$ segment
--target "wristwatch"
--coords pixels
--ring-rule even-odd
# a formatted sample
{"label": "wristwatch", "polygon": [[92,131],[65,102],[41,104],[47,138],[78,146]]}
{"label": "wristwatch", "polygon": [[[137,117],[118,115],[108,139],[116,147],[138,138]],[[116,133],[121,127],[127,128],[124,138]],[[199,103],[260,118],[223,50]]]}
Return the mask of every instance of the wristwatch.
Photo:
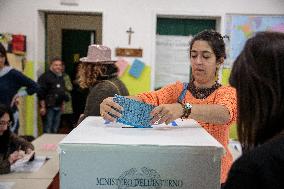
{"label": "wristwatch", "polygon": [[181,117],[183,120],[184,118],[187,119],[191,113],[192,105],[189,103],[182,103],[183,109],[183,115]]}

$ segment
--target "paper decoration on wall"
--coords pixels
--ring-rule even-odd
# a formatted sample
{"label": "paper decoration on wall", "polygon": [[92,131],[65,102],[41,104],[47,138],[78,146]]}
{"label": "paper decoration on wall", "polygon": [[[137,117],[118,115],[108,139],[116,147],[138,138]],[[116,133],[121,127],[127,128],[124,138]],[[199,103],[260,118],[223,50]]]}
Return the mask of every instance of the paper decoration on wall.
{"label": "paper decoration on wall", "polygon": [[12,35],[12,53],[19,55],[24,55],[26,51],[26,36],[22,35]]}
{"label": "paper decoration on wall", "polygon": [[139,78],[135,78],[128,73],[130,69],[130,66],[128,66],[126,71],[124,73],[120,78],[125,84],[129,91],[130,95],[135,95],[142,92],[149,91],[150,91],[151,87],[151,70],[150,66],[146,65],[142,72]]}
{"label": "paper decoration on wall", "polygon": [[128,62],[125,60],[121,58],[119,59],[118,60],[115,64],[119,69],[118,75],[119,77],[123,75],[123,74],[127,68],[128,66]]}
{"label": "paper decoration on wall", "polygon": [[119,95],[115,95],[114,99],[113,100],[123,107],[122,116],[123,117],[118,118],[117,121],[118,122],[135,127],[136,128],[151,128],[151,126],[150,122],[152,118],[152,116],[150,116],[151,111],[155,108],[155,106],[131,99]]}
{"label": "paper decoration on wall", "polygon": [[141,61],[137,59],[135,59],[133,63],[132,64],[132,65],[129,71],[129,74],[136,78],[139,78],[145,66],[145,64]]}
{"label": "paper decoration on wall", "polygon": [[[35,136],[38,135],[37,130],[37,125],[32,124],[30,124],[34,122],[35,118],[35,95],[29,95],[25,97],[25,118],[25,123],[26,127],[24,129],[24,134],[27,135],[31,135]],[[34,63],[30,61],[27,61],[25,67],[24,71],[23,73],[30,78],[34,80]]]}

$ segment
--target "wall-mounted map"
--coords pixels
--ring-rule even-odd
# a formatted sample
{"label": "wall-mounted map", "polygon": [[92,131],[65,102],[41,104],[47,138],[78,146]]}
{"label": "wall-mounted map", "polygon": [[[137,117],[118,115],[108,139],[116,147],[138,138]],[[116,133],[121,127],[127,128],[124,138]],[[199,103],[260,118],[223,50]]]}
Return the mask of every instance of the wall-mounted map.
{"label": "wall-mounted map", "polygon": [[284,15],[280,16],[258,15],[246,15],[228,14],[226,17],[226,33],[229,37],[230,39],[227,45],[227,50],[228,58],[225,65],[226,68],[231,68],[233,62],[239,54],[243,48],[244,45],[247,39],[254,35],[255,32],[262,31],[275,31],[284,32]]}

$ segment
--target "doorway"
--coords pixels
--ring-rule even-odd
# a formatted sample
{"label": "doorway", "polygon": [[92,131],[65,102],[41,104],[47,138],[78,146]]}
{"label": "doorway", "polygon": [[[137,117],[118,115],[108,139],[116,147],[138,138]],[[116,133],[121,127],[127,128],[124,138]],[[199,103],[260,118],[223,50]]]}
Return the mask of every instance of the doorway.
{"label": "doorway", "polygon": [[76,65],[77,64],[78,64],[80,56],[81,57],[85,57],[87,54],[88,47],[90,44],[94,44],[96,40],[95,37],[95,31],[84,30],[70,29],[62,29],[62,59],[65,64],[65,71],[71,78],[73,80],[75,79]]}
{"label": "doorway", "polygon": [[155,75],[154,88],[158,89],[166,85],[177,81],[178,80],[182,82],[189,82],[190,78],[190,67],[188,55],[189,42],[192,37],[199,32],[206,29],[212,29],[216,30],[218,24],[216,18],[171,18],[157,17],[156,40],[156,52],[155,71]]}
{"label": "doorway", "polygon": [[96,42],[95,35],[95,31],[88,30],[68,29],[62,29],[62,60],[65,65],[65,71],[70,77],[73,86],[73,90],[71,92],[72,103],[73,111],[73,115],[62,115],[61,128],[68,128],[73,129],[67,126],[70,125],[75,125],[80,116],[84,111],[85,104],[88,93],[88,89],[84,89],[80,88],[80,87],[76,81],[76,77],[78,69],[79,62],[79,58],[87,56],[87,52],[89,44],[93,44]]}
{"label": "doorway", "polygon": [[[83,113],[88,90],[84,90],[80,88],[76,81],[76,76],[77,68],[79,63],[79,59],[87,55],[88,46],[91,44],[102,44],[102,13],[81,13],[71,12],[73,13],[65,12],[46,12],[45,16],[46,20],[46,63],[46,69],[48,69],[48,64],[53,57],[60,57],[65,64],[65,71],[70,77],[71,81],[73,85],[73,89],[71,93],[72,100],[73,114],[67,118],[61,117],[67,121],[67,123],[61,123],[61,128],[63,128],[67,125],[71,129],[77,122],[79,115]],[[60,131],[64,133],[67,130],[63,130]]]}

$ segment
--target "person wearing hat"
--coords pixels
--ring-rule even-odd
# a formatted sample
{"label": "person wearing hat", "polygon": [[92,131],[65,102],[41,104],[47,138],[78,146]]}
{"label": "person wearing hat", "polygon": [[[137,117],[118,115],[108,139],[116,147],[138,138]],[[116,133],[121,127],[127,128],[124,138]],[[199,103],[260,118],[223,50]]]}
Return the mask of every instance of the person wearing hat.
{"label": "person wearing hat", "polygon": [[111,50],[109,47],[101,45],[89,45],[88,50],[87,57],[81,58],[77,76],[78,78],[78,82],[81,88],[89,88],[90,91],[87,97],[84,113],[79,119],[78,123],[80,123],[85,117],[90,116],[100,116],[100,104],[104,99],[108,97],[112,97],[116,94],[124,96],[130,95],[125,85],[118,77],[118,67],[114,64],[116,61],[111,60]]}

